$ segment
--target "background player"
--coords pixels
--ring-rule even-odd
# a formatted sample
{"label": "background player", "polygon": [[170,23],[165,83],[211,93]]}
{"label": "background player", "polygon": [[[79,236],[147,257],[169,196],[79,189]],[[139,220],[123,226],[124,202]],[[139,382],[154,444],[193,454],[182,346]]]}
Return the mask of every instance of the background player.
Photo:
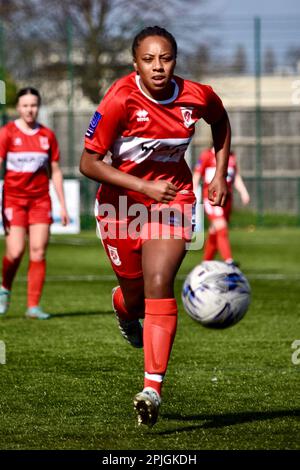
{"label": "background player", "polygon": [[28,87],[20,90],[17,96],[17,109],[19,118],[2,127],[0,131],[0,164],[5,161],[5,171],[2,204],[3,222],[5,233],[6,250],[2,263],[2,286],[0,290],[0,315],[5,314],[8,310],[12,285],[16,273],[25,250],[27,233],[29,240],[29,255],[27,309],[25,317],[42,320],[47,319],[50,315],[42,311],[39,303],[45,279],[46,267],[45,255],[49,237],[49,228],[52,221],[51,214],[51,202],[49,194],[49,166],[52,179],[61,207],[61,218],[63,226],[69,223],[69,218],[67,213],[63,189],[63,179],[61,170],[59,166],[59,149],[55,135],[51,130],[37,122],[37,118],[41,99],[39,93],[36,89]]}
{"label": "background player", "polygon": [[[176,63],[177,45],[173,36],[164,29],[157,26],[143,29],[134,39],[132,49],[135,72],[117,81],[110,89],[99,106],[86,133],[85,146],[81,159],[80,169],[83,174],[102,183],[98,195],[98,222],[104,246],[120,285],[113,290],[113,304],[122,334],[136,347],[144,347],[144,389],[133,398],[139,424],[153,425],[156,421],[161,400],[161,389],[176,331],[177,319],[177,304],[174,295],[174,279],[186,252],[186,242],[192,235],[184,231],[182,220],[192,216],[189,210],[177,225],[185,205],[192,209],[195,199],[192,184],[192,175],[183,157],[194,132],[194,125],[202,117],[211,125],[216,152],[217,170],[208,192],[213,205],[223,205],[227,194],[226,176],[230,142],[230,127],[228,118],[221,101],[211,88],[173,75]],[[147,219],[142,225],[141,235],[136,237],[137,231],[130,234],[127,228],[132,220],[129,214],[137,202],[142,212],[147,207]],[[153,215],[176,206],[176,214],[166,222],[153,222]],[[127,214],[121,218],[120,199],[125,197],[128,209]],[[109,149],[112,153],[112,167],[102,160]],[[139,319],[144,317],[143,334]],[[161,236],[169,229],[169,238]],[[153,230],[158,237],[148,236]],[[104,211],[114,214],[107,218]]]}
{"label": "background player", "polygon": [[247,189],[239,172],[237,160],[235,153],[231,152],[228,161],[228,168],[226,180],[228,188],[228,194],[224,207],[219,207],[211,205],[208,193],[210,184],[216,171],[216,157],[214,148],[212,147],[203,151],[200,155],[194,170],[193,181],[194,190],[196,193],[200,180],[202,180],[203,188],[202,195],[205,213],[208,217],[209,223],[208,235],[204,247],[204,251],[203,260],[212,260],[217,252],[219,252],[223,260],[228,263],[233,263],[232,253],[228,231],[228,225],[232,208],[233,190],[233,185],[238,192],[244,205],[249,204],[250,198]]}

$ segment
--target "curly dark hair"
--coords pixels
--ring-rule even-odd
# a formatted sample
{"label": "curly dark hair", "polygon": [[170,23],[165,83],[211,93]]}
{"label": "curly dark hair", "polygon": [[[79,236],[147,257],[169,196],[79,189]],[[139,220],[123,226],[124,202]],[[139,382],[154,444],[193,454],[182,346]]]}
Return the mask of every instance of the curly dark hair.
{"label": "curly dark hair", "polygon": [[136,55],[136,52],[142,40],[146,38],[146,37],[155,36],[160,36],[166,38],[170,43],[172,47],[174,54],[175,59],[177,55],[177,44],[175,39],[172,34],[165,29],[159,26],[150,26],[141,30],[135,37],[132,44],[132,54],[135,59]]}

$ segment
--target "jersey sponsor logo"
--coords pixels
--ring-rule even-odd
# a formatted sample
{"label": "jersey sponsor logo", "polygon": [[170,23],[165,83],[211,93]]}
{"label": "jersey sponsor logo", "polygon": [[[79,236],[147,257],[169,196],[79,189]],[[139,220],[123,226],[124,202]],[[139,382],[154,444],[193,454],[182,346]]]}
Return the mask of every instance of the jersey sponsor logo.
{"label": "jersey sponsor logo", "polygon": [[40,145],[43,150],[48,150],[50,148],[49,141],[48,137],[46,136],[39,136]]}
{"label": "jersey sponsor logo", "polygon": [[116,247],[113,247],[107,244],[108,252],[109,250],[109,255],[111,260],[116,266],[120,266],[121,265],[121,261],[119,256],[118,251]]}
{"label": "jersey sponsor logo", "polygon": [[180,107],[182,114],[185,127],[189,128],[190,127],[197,122],[195,119],[192,119],[192,113],[194,108],[190,108]]}
{"label": "jersey sponsor logo", "polygon": [[47,168],[48,158],[49,158],[48,153],[44,152],[7,152],[6,167],[7,170],[17,172],[34,173],[42,168]]}
{"label": "jersey sponsor logo", "polygon": [[85,134],[86,137],[91,139],[92,138],[94,134],[98,124],[102,116],[98,111],[96,111],[90,122],[89,126]]}
{"label": "jersey sponsor logo", "polygon": [[22,139],[20,137],[16,137],[15,139],[14,137],[14,145],[17,146],[21,146],[22,144]]}
{"label": "jersey sponsor logo", "polygon": [[136,112],[137,117],[137,121],[140,122],[144,122],[149,121],[149,118],[148,113],[145,109],[141,109]]}
{"label": "jersey sponsor logo", "polygon": [[124,161],[129,160],[139,164],[147,159],[156,161],[167,162],[180,162],[184,157],[185,152],[191,139],[192,138],[182,139],[158,139],[131,137],[124,137],[116,139],[113,149],[113,160],[120,159]]}

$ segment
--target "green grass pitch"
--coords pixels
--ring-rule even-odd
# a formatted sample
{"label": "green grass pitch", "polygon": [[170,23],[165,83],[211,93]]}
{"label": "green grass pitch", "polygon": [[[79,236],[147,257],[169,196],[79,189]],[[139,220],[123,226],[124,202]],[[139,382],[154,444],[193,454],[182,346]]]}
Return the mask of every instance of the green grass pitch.
{"label": "green grass pitch", "polygon": [[[201,252],[191,252],[185,259],[176,282],[176,293],[179,304],[179,324],[163,392],[163,403],[158,424],[151,429],[138,428],[132,405],[133,396],[143,387],[143,352],[130,347],[121,336],[111,309],[111,289],[116,283],[99,241],[92,232],[74,236],[53,236],[49,247],[47,280],[41,305],[54,316],[48,321],[33,321],[24,319],[26,296],[26,257],[23,261],[14,286],[10,311],[5,318],[0,318],[0,340],[6,344],[6,364],[0,364],[0,449],[142,449],[146,450],[259,449],[300,449],[300,397],[299,393],[300,365],[292,363],[292,342],[300,338],[300,268],[299,229],[290,229],[231,230],[231,238],[234,252],[251,284],[253,294],[250,310],[239,324],[222,332],[205,329],[189,318],[182,308],[180,292],[184,276],[200,261]],[[5,246],[1,240],[1,253]]]}

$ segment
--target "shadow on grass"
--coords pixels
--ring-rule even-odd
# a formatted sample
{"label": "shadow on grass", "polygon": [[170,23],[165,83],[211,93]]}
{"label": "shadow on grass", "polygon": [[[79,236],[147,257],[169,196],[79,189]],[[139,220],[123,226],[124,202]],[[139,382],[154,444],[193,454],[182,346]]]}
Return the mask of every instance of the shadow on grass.
{"label": "shadow on grass", "polygon": [[300,409],[293,409],[289,410],[263,411],[220,414],[204,414],[186,416],[179,414],[161,414],[164,419],[187,422],[203,421],[206,422],[192,425],[189,426],[176,427],[176,429],[158,432],[157,434],[166,435],[180,432],[191,431],[201,428],[204,429],[215,429],[240,424],[286,417],[300,417]]}
{"label": "shadow on grass", "polygon": [[100,315],[98,316],[107,315],[113,315],[113,314],[112,310],[103,311],[99,310],[94,310],[96,311],[86,311],[88,312],[82,311],[77,311],[64,313],[58,314],[51,314],[50,320],[51,319],[56,319],[68,317],[83,316],[94,316]]}

